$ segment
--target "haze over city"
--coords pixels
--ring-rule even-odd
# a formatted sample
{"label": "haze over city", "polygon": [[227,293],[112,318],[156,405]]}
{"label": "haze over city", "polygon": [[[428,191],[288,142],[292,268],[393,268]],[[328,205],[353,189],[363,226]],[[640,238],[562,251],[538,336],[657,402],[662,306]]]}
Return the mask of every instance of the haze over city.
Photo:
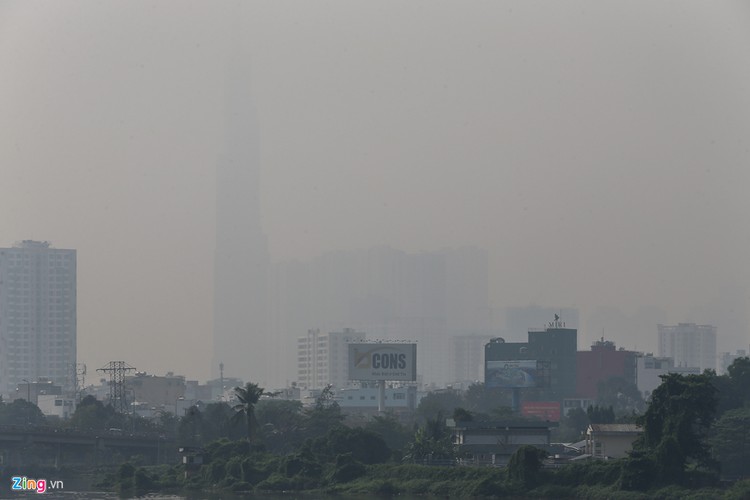
{"label": "haze over city", "polygon": [[0,248],[28,238],[78,250],[78,360],[95,369],[116,358],[153,373],[171,371],[202,380],[211,376],[217,161],[226,145],[228,88],[240,76],[254,107],[258,149],[260,219],[272,262],[310,262],[326,253],[388,247],[413,255],[469,247],[487,251],[491,328],[501,325],[504,307],[532,304],[580,310],[579,349],[603,335],[625,348],[656,351],[656,321],[716,324],[720,351],[748,348],[750,237],[746,228],[750,204],[750,67],[748,60],[750,6],[741,2],[631,2],[605,6],[595,2],[370,2],[155,2],[121,3],[83,1],[74,3],[4,2],[0,10]]}

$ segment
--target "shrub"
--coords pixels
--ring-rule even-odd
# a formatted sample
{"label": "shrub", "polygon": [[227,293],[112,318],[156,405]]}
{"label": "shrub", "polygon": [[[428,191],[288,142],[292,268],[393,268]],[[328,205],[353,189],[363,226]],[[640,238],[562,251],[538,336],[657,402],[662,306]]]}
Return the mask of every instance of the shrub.
{"label": "shrub", "polygon": [[145,493],[154,490],[155,481],[147,474],[146,470],[142,468],[138,468],[134,474],[133,483],[135,492],[137,496],[141,496]]}

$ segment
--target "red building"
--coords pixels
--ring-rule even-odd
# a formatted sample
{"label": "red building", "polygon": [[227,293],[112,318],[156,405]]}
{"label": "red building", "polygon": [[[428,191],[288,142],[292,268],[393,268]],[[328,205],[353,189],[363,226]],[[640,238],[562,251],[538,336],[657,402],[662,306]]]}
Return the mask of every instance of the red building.
{"label": "red building", "polygon": [[596,400],[598,393],[598,383],[613,377],[621,377],[636,385],[636,352],[628,351],[623,348],[617,349],[613,341],[606,341],[602,339],[593,343],[590,351],[577,351],[577,381],[576,392],[578,398]]}

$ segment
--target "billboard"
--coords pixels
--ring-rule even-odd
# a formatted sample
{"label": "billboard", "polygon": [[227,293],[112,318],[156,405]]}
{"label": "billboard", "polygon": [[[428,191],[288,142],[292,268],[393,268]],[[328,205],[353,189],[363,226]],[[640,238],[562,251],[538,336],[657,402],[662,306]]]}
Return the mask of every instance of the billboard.
{"label": "billboard", "polygon": [[514,388],[522,388],[537,387],[539,379],[536,360],[499,360],[497,361],[486,361],[485,387]]}
{"label": "billboard", "polygon": [[529,417],[536,417],[548,421],[559,422],[561,418],[561,406],[559,402],[535,401],[522,402],[521,408],[522,414]]}
{"label": "billboard", "polygon": [[355,380],[416,381],[416,344],[396,343],[349,343],[348,347],[349,359],[349,380]]}

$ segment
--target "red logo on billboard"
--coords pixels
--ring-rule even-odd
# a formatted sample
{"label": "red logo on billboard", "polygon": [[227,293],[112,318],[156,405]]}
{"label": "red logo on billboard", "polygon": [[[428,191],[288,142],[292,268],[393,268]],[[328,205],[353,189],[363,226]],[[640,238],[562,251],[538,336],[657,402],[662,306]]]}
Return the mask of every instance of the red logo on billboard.
{"label": "red logo on billboard", "polygon": [[549,421],[559,422],[561,417],[561,408],[559,402],[528,401],[526,402],[522,402],[521,409],[524,416],[540,418],[538,419]]}

